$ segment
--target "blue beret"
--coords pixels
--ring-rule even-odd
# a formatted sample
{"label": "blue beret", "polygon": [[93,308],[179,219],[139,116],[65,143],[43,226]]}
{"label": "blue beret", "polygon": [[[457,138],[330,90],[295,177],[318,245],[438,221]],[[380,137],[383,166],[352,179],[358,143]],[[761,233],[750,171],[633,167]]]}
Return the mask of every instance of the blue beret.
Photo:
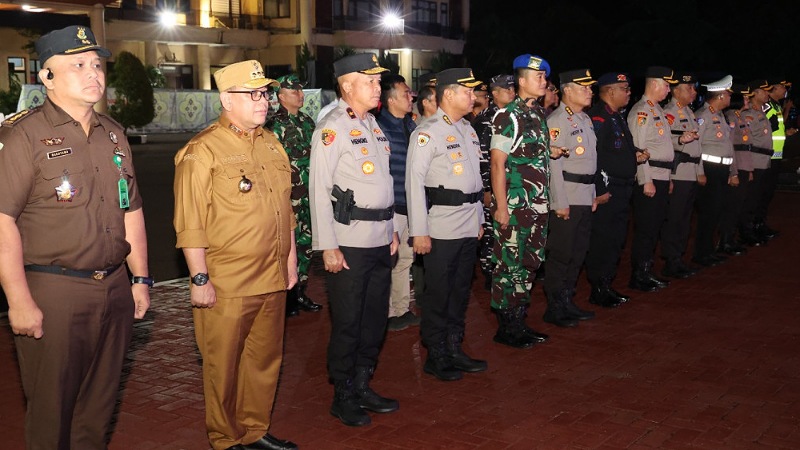
{"label": "blue beret", "polygon": [[535,70],[544,71],[547,77],[549,76],[551,71],[549,63],[541,57],[529,54],[521,55],[514,59],[513,65],[513,69],[523,68],[527,68]]}

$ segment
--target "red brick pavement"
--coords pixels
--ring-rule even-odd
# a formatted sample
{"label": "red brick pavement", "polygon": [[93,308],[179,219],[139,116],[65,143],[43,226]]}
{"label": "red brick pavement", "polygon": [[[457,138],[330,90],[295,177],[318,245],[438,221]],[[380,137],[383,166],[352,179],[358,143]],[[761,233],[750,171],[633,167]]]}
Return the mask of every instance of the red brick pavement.
{"label": "red brick pavement", "polygon": [[[288,322],[284,365],[274,416],[273,434],[294,440],[304,449],[498,449],[573,448],[583,449],[702,448],[729,449],[800,448],[800,359],[799,352],[800,278],[794,264],[800,251],[798,194],[779,194],[772,225],[784,233],[769,244],[687,280],[677,281],[660,293],[635,295],[633,302],[611,311],[600,310],[596,319],[566,330],[544,325],[540,319],[544,306],[538,287],[529,323],[553,336],[550,342],[528,350],[514,350],[491,342],[496,322],[489,312],[488,294],[475,282],[468,316],[466,348],[472,355],[489,359],[488,372],[466,375],[462,381],[445,384],[421,372],[425,355],[415,328],[388,334],[374,382],[377,391],[400,399],[402,409],[390,415],[373,415],[373,425],[361,428],[344,427],[328,413],[333,388],[326,381],[325,353],[329,328],[328,313],[304,313]],[[185,281],[164,284],[154,289],[153,306],[145,320],[138,322],[128,361],[111,449],[206,449],[199,356],[194,343]],[[0,433],[3,449],[23,448],[22,432],[24,404],[7,319],[0,319]],[[314,276],[310,292],[316,299],[325,299],[322,276]],[[629,273],[625,259],[616,286],[623,289]],[[587,285],[581,280],[578,291],[581,306],[586,307]]]}

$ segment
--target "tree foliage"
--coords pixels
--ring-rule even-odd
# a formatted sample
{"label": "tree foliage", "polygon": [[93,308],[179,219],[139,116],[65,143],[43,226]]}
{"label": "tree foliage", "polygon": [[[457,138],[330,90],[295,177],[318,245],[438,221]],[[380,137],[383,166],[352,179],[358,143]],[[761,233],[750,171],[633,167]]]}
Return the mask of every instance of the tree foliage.
{"label": "tree foliage", "polygon": [[155,111],[153,89],[147,71],[142,63],[136,56],[129,52],[124,51],[117,55],[114,65],[114,70],[109,79],[109,86],[114,87],[116,91],[116,102],[108,108],[111,116],[121,124],[126,130],[131,127],[140,127],[148,124],[153,120]]}
{"label": "tree foliage", "polygon": [[7,115],[11,113],[16,112],[21,92],[21,83],[14,73],[9,73],[9,91],[0,90],[0,113]]}

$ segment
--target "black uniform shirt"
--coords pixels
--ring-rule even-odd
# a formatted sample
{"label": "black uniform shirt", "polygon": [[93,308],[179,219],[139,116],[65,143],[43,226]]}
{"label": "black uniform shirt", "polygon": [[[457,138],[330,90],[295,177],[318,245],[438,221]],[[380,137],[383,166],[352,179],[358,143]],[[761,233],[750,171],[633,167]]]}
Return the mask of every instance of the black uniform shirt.
{"label": "black uniform shirt", "polygon": [[605,194],[608,190],[609,177],[624,179],[631,179],[635,177],[637,167],[636,154],[638,150],[635,146],[626,120],[619,112],[614,112],[604,101],[598,101],[588,112],[594,125],[594,129],[597,139],[597,175],[595,183],[597,196]]}

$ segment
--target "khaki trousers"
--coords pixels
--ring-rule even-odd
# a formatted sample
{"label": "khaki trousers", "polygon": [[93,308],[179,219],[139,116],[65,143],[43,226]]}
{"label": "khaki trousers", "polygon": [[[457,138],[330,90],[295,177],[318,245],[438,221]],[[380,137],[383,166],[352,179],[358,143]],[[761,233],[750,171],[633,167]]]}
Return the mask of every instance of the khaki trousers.
{"label": "khaki trousers", "polygon": [[239,444],[249,444],[261,438],[269,429],[282,359],[285,313],[286,291],[238,298],[218,298],[214,308],[195,308],[193,312],[196,340],[203,359],[203,380],[206,411],[206,424],[209,440],[214,450],[221,450]]}

